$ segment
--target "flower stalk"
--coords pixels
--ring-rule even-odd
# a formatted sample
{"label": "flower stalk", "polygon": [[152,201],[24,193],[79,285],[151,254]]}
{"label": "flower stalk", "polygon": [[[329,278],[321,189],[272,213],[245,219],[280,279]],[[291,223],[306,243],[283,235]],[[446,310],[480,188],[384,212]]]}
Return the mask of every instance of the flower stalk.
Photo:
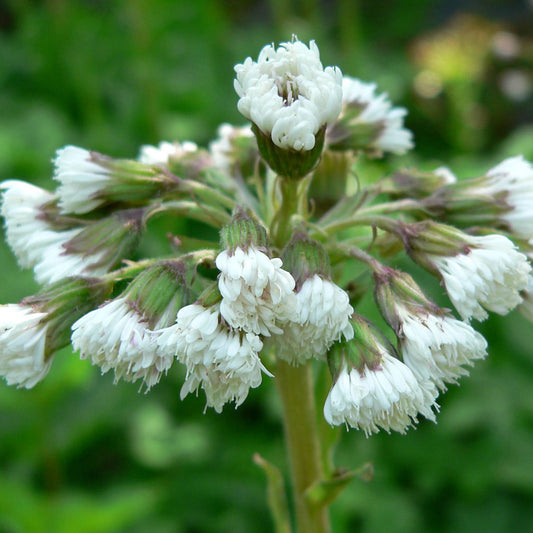
{"label": "flower stalk", "polygon": [[324,470],[321,458],[322,453],[317,424],[314,394],[314,387],[311,362],[295,367],[283,361],[279,361],[276,368],[275,377],[283,408],[285,436],[291,471],[294,504],[296,515],[298,533],[329,533],[331,529],[329,519],[329,513],[327,507],[310,501],[306,496],[306,491],[316,483],[324,480]]}

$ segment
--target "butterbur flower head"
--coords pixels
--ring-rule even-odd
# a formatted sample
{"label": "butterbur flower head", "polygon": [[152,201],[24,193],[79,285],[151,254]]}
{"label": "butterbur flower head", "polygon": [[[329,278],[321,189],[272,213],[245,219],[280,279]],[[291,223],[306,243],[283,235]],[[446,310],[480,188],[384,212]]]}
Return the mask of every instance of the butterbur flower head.
{"label": "butterbur flower head", "polygon": [[161,172],[156,166],[152,166],[133,160],[124,160],[114,159],[100,153],[73,146],[67,146],[57,151],[54,161],[55,169],[53,178],[60,183],[57,191],[61,213],[85,214],[105,205],[117,203],[134,204],[142,203],[162,190],[172,184],[172,178]]}
{"label": "butterbur flower head", "polygon": [[147,165],[160,165],[166,167],[168,167],[170,161],[177,159],[186,155],[197,151],[198,147],[195,142],[186,141],[182,143],[163,141],[156,146],[146,145],[141,146],[138,158],[139,161]]}
{"label": "butterbur flower head", "polygon": [[218,284],[222,299],[220,311],[225,320],[231,327],[244,330],[245,332],[269,336],[273,333],[282,333],[281,325],[289,320],[295,311],[296,303],[293,291],[295,283],[290,273],[282,269],[282,259],[268,257],[266,230],[243,211],[237,211],[232,220],[221,232],[221,242],[224,249],[216,258],[216,265],[220,272]]}
{"label": "butterbur flower head", "polygon": [[197,392],[199,388],[203,389],[206,395],[207,406],[220,412],[226,403],[234,400],[236,408],[246,399],[250,388],[258,387],[262,380],[262,371],[270,375],[261,362],[259,354],[263,346],[260,336],[232,329],[223,323],[218,302],[208,306],[207,299],[201,297],[198,302],[180,309],[174,325],[160,331],[157,340],[159,352],[167,356],[174,356],[187,367],[186,379],[181,391],[182,399],[190,393]]}
{"label": "butterbur flower head", "polygon": [[7,242],[17,258],[20,266],[25,268],[33,267],[42,257],[54,233],[46,217],[48,207],[52,207],[55,203],[56,197],[52,194],[45,190],[25,182],[17,180],[9,180],[1,183],[0,187],[3,191],[1,213],[5,221],[6,237]]}
{"label": "butterbur flower head", "polygon": [[0,375],[6,378],[7,383],[31,388],[45,377],[51,365],[54,353],[69,343],[69,331],[71,323],[92,305],[97,305],[108,293],[109,287],[96,280],[72,279],[44,290],[34,296],[26,298],[19,304],[0,305]]}
{"label": "butterbur flower head", "polygon": [[138,209],[120,211],[94,223],[89,223],[85,226],[63,231],[51,231],[41,234],[41,247],[40,254],[35,254],[35,262],[34,271],[36,280],[42,284],[53,283],[70,276],[97,276],[105,274],[136,247],[144,228],[143,221],[143,211]]}
{"label": "butterbur flower head", "polygon": [[213,163],[216,167],[232,175],[236,174],[242,176],[252,175],[255,169],[255,165],[258,155],[258,150],[255,138],[250,125],[238,127],[225,123],[218,128],[218,138],[209,144],[209,151],[212,157]]}
{"label": "butterbur flower head", "polygon": [[408,274],[390,269],[384,269],[380,274],[376,274],[375,297],[381,312],[398,337],[403,361],[412,371],[420,383],[430,382],[442,390],[446,389],[445,383],[456,383],[459,377],[468,373],[464,367],[473,365],[474,361],[486,356],[487,343],[482,336],[466,323],[458,320],[426,298],[418,286]]}
{"label": "butterbur flower head", "polygon": [[502,195],[508,209],[499,216],[505,223],[508,230],[514,235],[520,238],[529,239],[533,237],[533,165],[521,156],[506,159],[487,173],[486,182],[482,188],[483,192],[492,197]]}
{"label": "butterbur flower head", "polygon": [[174,323],[176,314],[179,308],[188,302],[189,295],[183,264],[178,261],[169,261],[156,264],[142,272],[133,280],[123,294],[81,317],[72,327],[72,343],[75,349],[80,351],[81,359],[90,358],[93,364],[100,366],[102,373],[114,369],[115,381],[122,379],[129,381],[143,380],[148,390],[159,381],[161,374],[169,369],[173,361],[173,357],[168,357],[157,351],[156,333],[152,331],[162,329]]}
{"label": "butterbur flower head", "polygon": [[329,257],[322,245],[297,231],[284,251],[283,257],[286,268],[290,271],[296,281],[296,311],[283,328],[283,334],[274,336],[273,340],[278,347],[277,356],[293,364],[301,364],[312,357],[323,357],[332,344],[343,336],[347,339],[352,339],[353,329],[349,319],[353,311],[347,293],[331,281]]}
{"label": "butterbur flower head", "polygon": [[234,87],[239,97],[238,108],[245,117],[251,120],[261,153],[273,170],[286,177],[298,179],[308,173],[315,165],[322,149],[326,125],[336,119],[340,111],[342,96],[342,75],[338,67],[328,67],[324,69],[320,61],[319,50],[313,40],[307,45],[295,39],[291,42],[282,43],[277,49],[271,44],[262,49],[256,62],[249,58],[243,63],[235,66],[236,76]]}
{"label": "butterbur flower head", "polygon": [[345,76],[342,82],[343,93],[342,102],[342,110],[338,119],[327,132],[328,144],[331,149],[346,150],[363,150],[377,156],[385,152],[401,154],[413,148],[412,133],[404,127],[404,118],[407,112],[404,108],[393,107],[386,94],[375,95],[376,85],[372,83],[365,83],[357,79]]}
{"label": "butterbur flower head", "polygon": [[431,420],[436,419],[432,410],[435,407],[436,390],[422,388],[411,370],[395,356],[394,349],[361,317],[355,316],[353,324],[355,335],[353,340],[334,346],[328,355],[328,361],[334,382],[326,400],[324,408],[324,416],[331,425],[345,424],[356,429],[362,429],[367,436],[379,432],[380,428],[388,432],[393,431],[403,433],[416,422],[419,414]]}
{"label": "butterbur flower head", "polygon": [[455,176],[447,167],[440,167],[430,172],[422,172],[411,169],[404,169],[394,173],[384,181],[383,186],[387,193],[394,197],[421,198],[427,197],[434,193],[443,187],[458,182]]}
{"label": "butterbur flower head", "polygon": [[46,337],[48,326],[44,321],[47,313],[35,312],[30,306],[15,304],[0,305],[0,375],[4,377],[8,385],[16,384],[27,388],[31,388],[45,377],[51,365],[52,357],[45,352],[46,342]]}
{"label": "butterbur flower head", "polygon": [[431,222],[424,222],[412,227],[406,239],[408,251],[415,260],[441,277],[451,301],[464,320],[472,318],[483,321],[488,315],[486,310],[503,315],[507,314],[523,300],[519,294],[527,285],[531,268],[525,255],[520,253],[512,241],[502,235],[470,236],[453,227]]}

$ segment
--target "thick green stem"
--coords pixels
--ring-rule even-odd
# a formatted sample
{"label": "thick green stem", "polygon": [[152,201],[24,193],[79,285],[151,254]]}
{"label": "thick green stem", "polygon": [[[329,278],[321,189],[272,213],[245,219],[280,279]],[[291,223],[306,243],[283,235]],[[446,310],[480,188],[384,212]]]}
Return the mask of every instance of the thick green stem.
{"label": "thick green stem", "polygon": [[292,232],[291,218],[298,213],[300,201],[298,194],[298,182],[281,177],[279,183],[281,195],[281,202],[280,207],[273,219],[271,229],[271,237],[274,244],[281,249],[288,241]]}
{"label": "thick green stem", "polygon": [[312,372],[311,364],[295,367],[288,364],[283,361],[279,361],[276,370],[276,381],[283,405],[285,434],[292,476],[294,500],[298,533],[327,533],[331,531],[327,506],[317,506],[306,499],[306,490],[315,483],[324,479],[320,439],[317,427]]}

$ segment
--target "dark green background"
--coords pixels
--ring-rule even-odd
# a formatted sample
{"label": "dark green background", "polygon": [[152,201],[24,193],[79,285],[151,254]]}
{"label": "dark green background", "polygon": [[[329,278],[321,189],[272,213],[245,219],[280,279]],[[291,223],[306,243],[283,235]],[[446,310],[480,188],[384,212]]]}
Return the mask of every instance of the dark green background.
{"label": "dark green background", "polygon": [[[19,178],[50,188],[53,151],[66,144],[75,144],[119,157],[135,157],[141,144],[170,140],[195,140],[205,146],[223,120],[241,125],[232,84],[234,64],[257,54],[264,44],[290,39],[293,32],[302,40],[317,39],[324,64],[338,64],[345,73],[378,83],[396,102],[410,108],[407,124],[415,133],[416,154],[360,166],[365,180],[402,165],[417,165],[426,170],[446,163],[463,176],[479,175],[503,158],[520,153],[533,160],[533,107],[531,91],[514,100],[502,90],[506,76],[516,72],[533,84],[533,10],[526,1],[319,2],[311,0],[266,2],[138,0],[50,1],[6,0],[0,4],[0,179]],[[279,406],[271,379],[267,379],[236,412],[230,405],[221,416],[204,410],[203,398],[179,400],[182,372],[176,367],[150,394],[138,394],[136,384],[113,384],[113,379],[65,350],[58,354],[48,379],[29,392],[0,385],[0,533],[102,533],[106,532],[195,533],[206,532],[261,533],[273,530],[264,499],[264,475],[250,460],[255,451],[285,468]],[[479,328],[490,341],[490,358],[477,364],[469,378],[440,398],[441,408],[437,426],[423,422],[406,436],[381,434],[368,439],[356,431],[343,434],[336,463],[352,468],[373,460],[376,474],[372,483],[355,480],[332,507],[335,532],[533,532],[533,352],[531,326],[516,311],[504,319],[493,317]],[[0,302],[16,302],[37,289],[30,272],[20,273],[7,247],[2,243]],[[493,34],[503,29],[514,32],[522,43],[518,56],[506,59],[494,54]],[[414,83],[422,70],[436,70],[443,89],[432,98],[421,97]]]}

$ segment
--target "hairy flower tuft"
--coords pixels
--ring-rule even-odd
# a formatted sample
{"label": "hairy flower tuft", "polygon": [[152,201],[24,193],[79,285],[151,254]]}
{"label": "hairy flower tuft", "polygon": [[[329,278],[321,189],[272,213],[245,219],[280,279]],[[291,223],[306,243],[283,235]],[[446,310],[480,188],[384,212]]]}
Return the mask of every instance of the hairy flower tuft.
{"label": "hairy flower tuft", "polygon": [[235,66],[236,78],[234,83],[235,89],[239,97],[238,110],[258,127],[260,131],[270,136],[274,144],[283,149],[299,151],[313,149],[315,145],[315,136],[322,127],[336,119],[340,111],[342,94],[342,75],[338,67],[328,67],[324,69],[320,61],[319,49],[313,40],[308,46],[298,40],[282,43],[276,50],[272,44],[262,48],[256,63],[249,56],[244,63]]}

